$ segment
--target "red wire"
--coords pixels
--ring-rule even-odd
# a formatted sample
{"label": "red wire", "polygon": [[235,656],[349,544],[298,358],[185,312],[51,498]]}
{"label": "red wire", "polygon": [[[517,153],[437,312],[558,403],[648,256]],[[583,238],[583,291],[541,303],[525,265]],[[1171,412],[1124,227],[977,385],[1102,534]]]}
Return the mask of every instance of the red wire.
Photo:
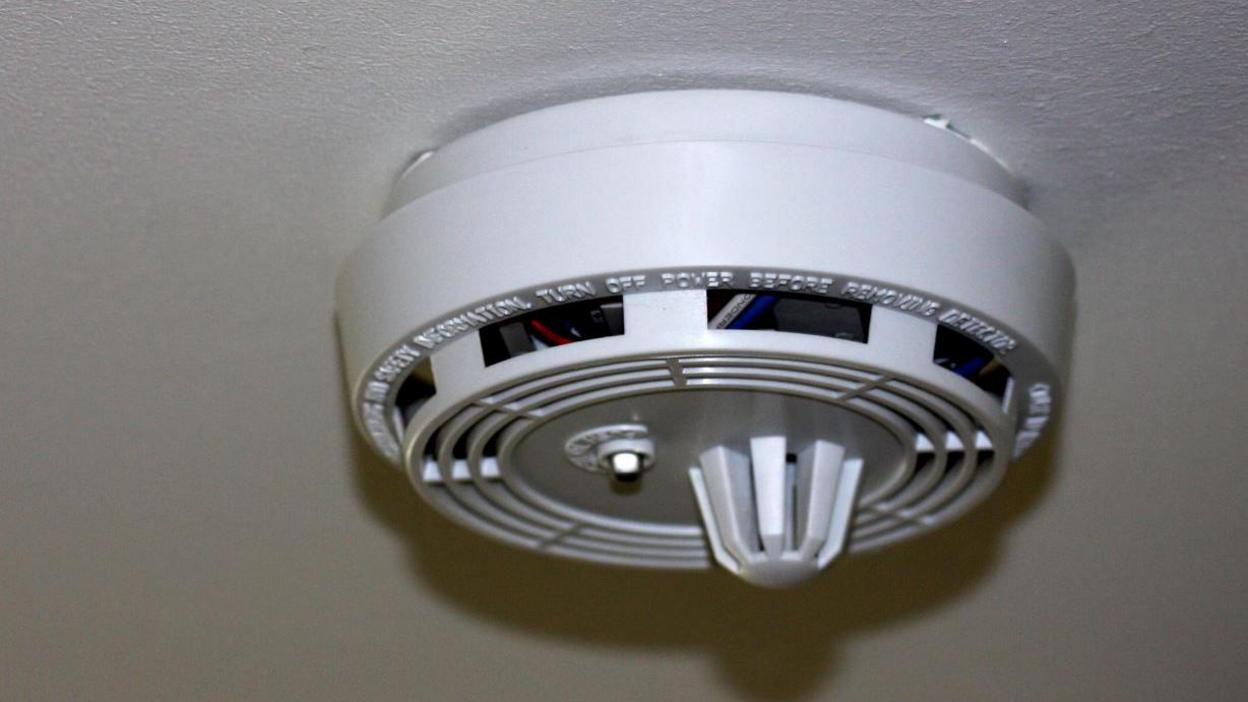
{"label": "red wire", "polygon": [[530,324],[545,340],[556,345],[565,345],[573,342],[573,340],[558,333],[541,322],[537,320],[531,320]]}

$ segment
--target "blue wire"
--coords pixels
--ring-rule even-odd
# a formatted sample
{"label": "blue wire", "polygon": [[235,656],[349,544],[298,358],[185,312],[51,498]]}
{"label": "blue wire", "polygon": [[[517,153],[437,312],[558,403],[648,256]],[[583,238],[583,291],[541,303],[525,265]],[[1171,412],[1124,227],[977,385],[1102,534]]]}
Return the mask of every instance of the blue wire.
{"label": "blue wire", "polygon": [[776,301],[777,297],[774,295],[758,295],[742,313],[729,324],[728,329],[743,329],[750,323],[760,315],[769,309]]}
{"label": "blue wire", "polygon": [[956,367],[953,372],[967,378],[971,378],[987,364],[987,359],[980,357],[976,357]]}

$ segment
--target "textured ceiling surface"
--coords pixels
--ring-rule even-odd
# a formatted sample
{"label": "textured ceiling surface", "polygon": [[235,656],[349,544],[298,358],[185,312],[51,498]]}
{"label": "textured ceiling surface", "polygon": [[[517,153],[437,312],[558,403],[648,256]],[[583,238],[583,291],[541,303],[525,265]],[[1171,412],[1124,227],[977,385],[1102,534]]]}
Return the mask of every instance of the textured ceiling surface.
{"label": "textured ceiling surface", "polygon": [[[0,583],[0,697],[7,699],[672,699],[1239,699],[1248,681],[1248,522],[1244,440],[1248,350],[1248,8],[1242,3],[1181,1],[821,2],[503,1],[495,2],[0,2]],[[811,586],[791,592],[758,592],[717,573],[681,575],[608,569],[522,554],[457,529],[421,505],[400,476],[367,455],[349,428],[333,332],[332,287],[336,266],[380,213],[390,183],[414,153],[507,115],[570,99],[657,87],[770,87],[852,98],[918,115],[941,114],[989,145],[1027,184],[1033,209],[1071,249],[1081,280],[1073,378],[1060,431],[1014,469],[996,497],[957,524],[907,545],[845,562]]]}

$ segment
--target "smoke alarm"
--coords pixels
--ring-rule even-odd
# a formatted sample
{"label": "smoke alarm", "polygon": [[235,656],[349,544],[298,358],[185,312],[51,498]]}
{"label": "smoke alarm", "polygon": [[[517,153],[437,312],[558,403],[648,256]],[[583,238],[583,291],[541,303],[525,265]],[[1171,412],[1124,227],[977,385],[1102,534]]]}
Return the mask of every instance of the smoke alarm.
{"label": "smoke alarm", "polygon": [[567,104],[512,118],[452,142],[414,164],[397,183],[392,208],[342,270],[337,289],[338,321],[354,416],[371,447],[406,470],[415,489],[442,513],[467,527],[533,551],[604,563],[682,569],[720,565],[751,583],[778,587],[808,579],[839,557],[905,540],[956,518],[992,492],[1010,459],[1023,453],[1045,429],[1057,400],[1068,347],[1073,280],[1071,262],[1023,206],[1018,187],[993,157],[943,125],[842,101],[801,95],[750,91],[675,91],[626,95]]}

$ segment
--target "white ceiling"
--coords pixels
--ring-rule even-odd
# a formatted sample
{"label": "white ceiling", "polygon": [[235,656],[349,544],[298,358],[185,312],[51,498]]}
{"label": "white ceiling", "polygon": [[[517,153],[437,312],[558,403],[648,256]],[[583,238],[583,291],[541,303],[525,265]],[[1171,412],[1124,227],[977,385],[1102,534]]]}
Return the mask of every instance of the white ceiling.
{"label": "white ceiling", "polygon": [[[1248,353],[1248,5],[1194,0],[935,2],[398,2],[96,2],[0,2],[0,576],[0,696],[9,699],[672,699],[1135,699],[1237,699],[1248,684],[1248,518],[1244,439]],[[587,566],[516,552],[460,530],[425,509],[399,476],[364,452],[348,424],[331,319],[334,270],[379,212],[393,178],[412,154],[506,115],[583,96],[687,85],[779,88],[854,98],[915,114],[941,113],[992,147],[1028,184],[1034,209],[1073,251],[1081,284],[1072,387],[1061,432],[1017,466],[995,498],[958,524],[910,544],[846,562],[808,589],[779,593],[752,590],[721,574],[675,575]]]}

